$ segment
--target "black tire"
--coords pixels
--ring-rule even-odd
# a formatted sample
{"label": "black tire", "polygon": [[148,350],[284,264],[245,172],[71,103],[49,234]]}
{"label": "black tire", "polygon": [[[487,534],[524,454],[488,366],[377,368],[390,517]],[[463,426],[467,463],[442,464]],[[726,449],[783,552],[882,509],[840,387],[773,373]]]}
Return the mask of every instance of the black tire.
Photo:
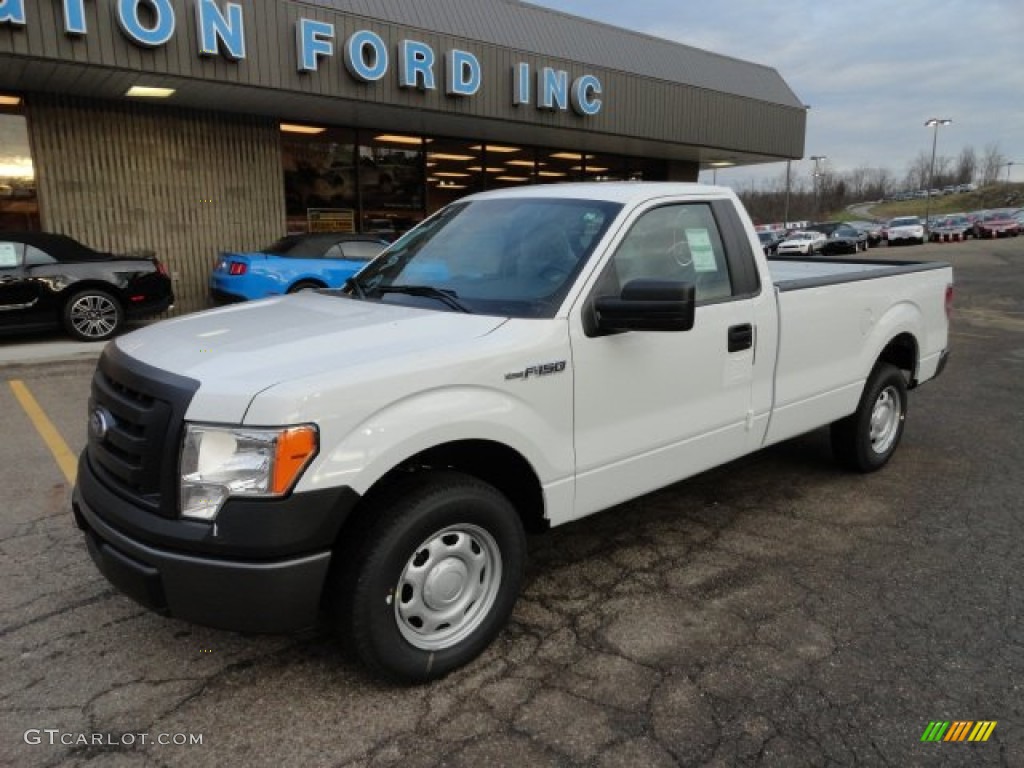
{"label": "black tire", "polygon": [[458,472],[434,472],[407,480],[369,501],[361,533],[339,552],[341,567],[332,574],[331,595],[342,640],[372,672],[395,681],[418,683],[436,679],[467,663],[482,653],[507,623],[519,594],[525,568],[526,540],[521,518],[505,496],[488,484]]}
{"label": "black tire", "polygon": [[879,363],[868,378],[857,409],[854,414],[831,424],[831,442],[834,456],[841,465],[851,470],[863,473],[873,472],[883,467],[895,452],[903,433],[908,402],[906,381],[902,372],[891,364]]}
{"label": "black tire", "polygon": [[323,284],[310,280],[301,280],[294,284],[287,289],[287,293],[290,294],[296,293],[307,290],[312,290],[321,289],[325,287]]}
{"label": "black tire", "polygon": [[90,288],[76,292],[65,302],[62,312],[63,324],[68,334],[79,341],[106,341],[120,331],[124,322],[124,311],[119,300],[109,292],[99,289]]}

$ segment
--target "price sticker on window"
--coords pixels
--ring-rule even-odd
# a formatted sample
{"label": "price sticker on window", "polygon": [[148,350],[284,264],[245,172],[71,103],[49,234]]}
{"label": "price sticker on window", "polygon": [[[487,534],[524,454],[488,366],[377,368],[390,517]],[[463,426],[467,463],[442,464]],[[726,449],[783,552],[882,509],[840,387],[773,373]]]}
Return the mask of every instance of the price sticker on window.
{"label": "price sticker on window", "polygon": [[6,242],[0,242],[0,269],[18,267],[17,251],[14,243]]}
{"label": "price sticker on window", "polygon": [[695,270],[699,272],[717,272],[717,267],[713,247],[708,230],[703,228],[693,229],[685,229],[685,231]]}

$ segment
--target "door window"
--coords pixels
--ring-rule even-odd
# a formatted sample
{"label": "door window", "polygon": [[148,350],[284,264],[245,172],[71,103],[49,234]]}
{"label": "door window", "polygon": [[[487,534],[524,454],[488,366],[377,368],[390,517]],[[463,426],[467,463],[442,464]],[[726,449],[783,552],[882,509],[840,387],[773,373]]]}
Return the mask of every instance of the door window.
{"label": "door window", "polygon": [[617,293],[629,281],[641,279],[689,282],[695,284],[697,301],[714,301],[732,296],[733,292],[725,251],[715,219],[707,203],[688,203],[662,206],[649,211],[637,220],[614,254],[601,283],[602,293],[613,291]]}
{"label": "door window", "polygon": [[25,262],[26,266],[34,266],[54,264],[57,263],[57,260],[45,252],[31,245],[25,245]]}
{"label": "door window", "polygon": [[18,243],[6,241],[0,241],[0,269],[9,269],[18,267],[21,260],[21,254],[24,247],[23,243]]}

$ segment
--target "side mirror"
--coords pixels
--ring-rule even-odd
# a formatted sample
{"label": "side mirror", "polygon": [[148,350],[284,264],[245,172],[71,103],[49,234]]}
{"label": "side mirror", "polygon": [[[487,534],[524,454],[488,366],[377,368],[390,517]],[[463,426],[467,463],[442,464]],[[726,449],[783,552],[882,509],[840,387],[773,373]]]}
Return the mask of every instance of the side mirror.
{"label": "side mirror", "polygon": [[695,285],[687,282],[638,279],[626,283],[619,297],[609,296],[597,297],[594,302],[594,333],[587,335],[596,335],[626,331],[687,331],[693,328],[695,313]]}

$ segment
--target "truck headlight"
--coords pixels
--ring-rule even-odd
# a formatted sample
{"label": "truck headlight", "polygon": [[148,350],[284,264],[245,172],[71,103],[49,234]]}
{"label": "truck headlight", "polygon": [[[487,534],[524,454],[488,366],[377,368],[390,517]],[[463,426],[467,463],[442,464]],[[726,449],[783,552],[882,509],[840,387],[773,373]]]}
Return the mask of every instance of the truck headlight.
{"label": "truck headlight", "polygon": [[180,467],[181,492],[180,507],[182,517],[203,520],[213,520],[226,500],[232,496],[263,497],[282,496],[290,490],[318,451],[318,433],[313,425],[304,425],[273,429],[229,428],[188,423],[182,449]]}

